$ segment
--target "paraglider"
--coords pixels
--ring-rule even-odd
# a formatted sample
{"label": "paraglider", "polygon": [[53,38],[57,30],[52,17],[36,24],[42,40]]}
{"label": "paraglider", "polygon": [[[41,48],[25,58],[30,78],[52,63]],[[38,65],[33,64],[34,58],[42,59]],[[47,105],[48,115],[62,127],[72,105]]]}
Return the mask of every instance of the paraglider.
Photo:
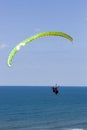
{"label": "paraglider", "polygon": [[71,41],[73,41],[73,38],[69,35],[65,33],[61,32],[56,32],[50,31],[52,32],[43,32],[35,35],[21,42],[14,48],[12,50],[8,58],[8,63],[7,63],[9,67],[11,67],[13,58],[18,51],[24,46],[27,44],[28,44],[34,40],[35,40],[42,37],[47,36],[60,36],[65,38]]}
{"label": "paraglider", "polygon": [[52,87],[53,94],[54,93],[57,95],[59,92],[58,88],[60,87],[56,85],[58,84],[56,84],[55,87]]}

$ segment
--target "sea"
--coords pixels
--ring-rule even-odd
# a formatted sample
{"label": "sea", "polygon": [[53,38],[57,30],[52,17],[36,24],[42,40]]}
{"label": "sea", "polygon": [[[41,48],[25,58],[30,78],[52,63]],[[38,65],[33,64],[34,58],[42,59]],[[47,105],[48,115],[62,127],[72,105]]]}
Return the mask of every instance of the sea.
{"label": "sea", "polygon": [[59,92],[56,96],[56,94],[52,92],[52,88],[48,86],[0,86],[0,130],[87,130],[87,87],[82,86],[78,87],[80,86],[67,86],[59,87]]}

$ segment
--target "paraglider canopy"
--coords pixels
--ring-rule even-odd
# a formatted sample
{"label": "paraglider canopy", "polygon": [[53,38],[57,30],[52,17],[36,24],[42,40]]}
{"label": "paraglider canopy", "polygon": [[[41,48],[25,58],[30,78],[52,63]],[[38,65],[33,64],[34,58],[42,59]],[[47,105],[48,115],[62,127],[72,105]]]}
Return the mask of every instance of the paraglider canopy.
{"label": "paraglider canopy", "polygon": [[73,38],[69,35],[65,33],[61,32],[55,32],[52,31],[48,32],[43,32],[35,35],[21,42],[14,48],[12,50],[8,58],[8,62],[7,63],[10,68],[12,63],[13,58],[18,51],[24,46],[27,44],[28,44],[34,40],[35,40],[42,37],[47,36],[60,36],[65,38],[71,41],[73,41]]}

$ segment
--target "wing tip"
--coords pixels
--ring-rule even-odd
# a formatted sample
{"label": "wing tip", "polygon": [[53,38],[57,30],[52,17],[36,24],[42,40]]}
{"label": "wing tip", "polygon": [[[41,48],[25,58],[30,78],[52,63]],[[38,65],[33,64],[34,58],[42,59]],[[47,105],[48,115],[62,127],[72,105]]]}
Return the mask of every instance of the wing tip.
{"label": "wing tip", "polygon": [[9,68],[11,67],[11,64],[9,63],[7,63]]}

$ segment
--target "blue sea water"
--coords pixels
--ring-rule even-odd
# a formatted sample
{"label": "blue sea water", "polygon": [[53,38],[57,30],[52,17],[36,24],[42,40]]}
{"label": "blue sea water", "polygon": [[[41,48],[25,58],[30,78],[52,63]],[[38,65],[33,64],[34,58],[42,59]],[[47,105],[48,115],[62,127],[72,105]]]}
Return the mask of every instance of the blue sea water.
{"label": "blue sea water", "polygon": [[17,87],[13,86],[4,86],[0,87],[0,130],[87,130],[87,87],[60,87],[59,89],[59,93],[60,94],[56,95],[52,92],[51,87],[39,87],[35,86],[33,87],[21,86]]}

